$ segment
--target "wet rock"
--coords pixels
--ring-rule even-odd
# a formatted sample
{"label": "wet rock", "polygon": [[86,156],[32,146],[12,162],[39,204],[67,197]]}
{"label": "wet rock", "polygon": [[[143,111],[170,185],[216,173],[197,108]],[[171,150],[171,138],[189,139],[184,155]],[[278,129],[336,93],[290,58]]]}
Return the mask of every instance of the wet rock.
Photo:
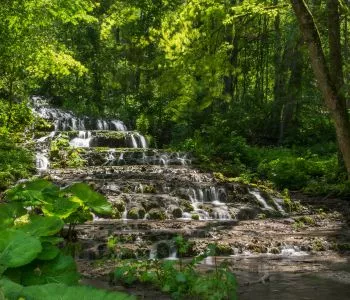
{"label": "wet rock", "polygon": [[170,247],[168,243],[164,242],[161,242],[157,244],[156,249],[156,256],[159,260],[160,259],[166,258],[170,256]]}
{"label": "wet rock", "polygon": [[172,212],[172,216],[175,218],[181,218],[183,214],[182,209],[177,207],[173,209]]}
{"label": "wet rock", "polygon": [[282,251],[278,248],[276,247],[272,247],[274,248],[271,248],[269,252],[273,254],[280,254],[281,252]]}
{"label": "wet rock", "polygon": [[193,214],[191,217],[192,220],[199,220],[200,218],[198,214]]}
{"label": "wet rock", "polygon": [[148,200],[143,200],[141,201],[141,205],[143,206],[146,211],[150,211],[152,209],[159,209],[160,207],[160,203],[155,199],[146,199]]}
{"label": "wet rock", "polygon": [[238,220],[248,220],[255,219],[257,216],[259,212],[256,208],[250,207],[244,207],[240,209],[236,216]]}
{"label": "wet rock", "polygon": [[143,219],[145,216],[146,212],[143,208],[137,207],[132,207],[127,213],[127,218],[130,219]]}
{"label": "wet rock", "polygon": [[154,220],[165,220],[166,218],[166,214],[164,210],[162,209],[152,208],[148,213],[148,215],[149,219]]}
{"label": "wet rock", "polygon": [[120,198],[118,198],[112,201],[112,203],[113,207],[117,208],[118,211],[121,212],[125,211],[126,205],[124,201]]}

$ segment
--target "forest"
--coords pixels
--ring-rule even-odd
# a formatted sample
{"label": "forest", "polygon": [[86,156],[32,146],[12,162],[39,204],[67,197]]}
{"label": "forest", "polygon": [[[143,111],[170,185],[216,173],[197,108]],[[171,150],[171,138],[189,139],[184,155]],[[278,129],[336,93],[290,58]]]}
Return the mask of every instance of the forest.
{"label": "forest", "polygon": [[[321,220],[341,218],[343,231],[349,226],[350,194],[350,5],[345,0],[171,0],[2,0],[0,11],[0,299],[76,299],[73,295],[96,293],[95,299],[133,299],[134,292],[127,289],[109,294],[89,287],[76,287],[78,276],[74,259],[85,246],[80,239],[86,223],[104,220],[144,220],[147,229],[164,231],[183,219],[199,232],[200,224],[208,223],[208,231],[224,220],[233,228],[233,220],[293,219],[287,230],[312,230]],[[174,299],[258,299],[237,296],[237,282],[226,261],[220,264],[215,260],[215,272],[206,274],[196,268],[204,258],[231,255],[238,246],[226,247],[229,239],[221,232],[222,244],[208,242],[202,248],[182,231],[167,242],[153,240],[159,260],[141,261],[128,260],[135,246],[122,246],[136,243],[109,228],[104,241],[109,260],[118,260],[116,269],[113,281],[126,286],[149,284]],[[350,239],[330,240],[323,236],[311,242],[310,251],[350,251]],[[256,242],[248,249],[252,252],[284,252],[271,241],[268,247]],[[178,260],[163,263],[162,258],[170,257],[175,246]],[[239,198],[245,207],[231,204]],[[118,190],[106,189],[107,185],[118,185]],[[193,260],[184,266],[182,260],[189,257]],[[63,284],[71,286],[62,295]],[[147,247],[152,255],[150,238]],[[130,230],[136,230],[130,221]]]}

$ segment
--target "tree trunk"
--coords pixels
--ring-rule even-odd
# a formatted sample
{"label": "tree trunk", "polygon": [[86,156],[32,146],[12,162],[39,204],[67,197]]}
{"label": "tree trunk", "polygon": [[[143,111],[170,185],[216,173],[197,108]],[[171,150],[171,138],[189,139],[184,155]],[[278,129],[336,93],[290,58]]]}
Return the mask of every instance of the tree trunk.
{"label": "tree trunk", "polygon": [[[337,90],[337,95],[338,93],[345,102],[344,91],[344,86],[343,65],[340,36],[340,24],[339,7],[338,0],[327,0],[327,10],[328,18],[327,19],[328,29],[329,59],[330,72],[330,76]],[[345,170],[344,161],[338,144],[338,163],[341,169]]]}
{"label": "tree trunk", "polygon": [[336,83],[332,81],[331,75],[327,65],[324,53],[321,44],[319,33],[311,13],[303,0],[290,0],[299,24],[301,32],[308,47],[312,68],[318,84],[318,86],[323,96],[325,103],[329,110],[334,121],[338,143],[343,156],[349,179],[350,179],[350,126],[349,117],[347,113],[345,102],[341,94],[338,92]]}

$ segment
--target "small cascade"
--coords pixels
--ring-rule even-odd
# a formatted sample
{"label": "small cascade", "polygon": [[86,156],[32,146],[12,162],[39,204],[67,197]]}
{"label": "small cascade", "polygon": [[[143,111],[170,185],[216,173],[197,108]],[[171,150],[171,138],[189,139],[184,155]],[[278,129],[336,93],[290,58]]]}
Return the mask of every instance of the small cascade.
{"label": "small cascade", "polygon": [[50,107],[48,101],[42,97],[36,96],[32,96],[33,109],[34,113],[47,120],[52,122],[54,126],[55,131],[75,131],[98,130],[102,130],[106,131],[110,130],[119,131],[127,131],[127,128],[122,121],[118,120],[108,120],[96,119],[85,116],[81,117],[76,116],[73,112],[63,110],[58,108]]}
{"label": "small cascade", "polygon": [[248,191],[250,192],[249,193],[255,197],[255,198],[261,206],[265,209],[270,210],[274,210],[274,208],[267,204],[266,200],[263,198],[259,190],[253,189]]}
{"label": "small cascade", "polygon": [[121,152],[118,159],[118,165],[119,165],[125,162],[124,159],[124,152]]}
{"label": "small cascade", "polygon": [[36,167],[39,172],[47,171],[49,166],[49,160],[47,156],[43,153],[37,153],[36,156]]}
{"label": "small cascade", "polygon": [[136,139],[134,134],[131,134],[130,136],[131,140],[131,144],[132,148],[138,148],[137,140]]}
{"label": "small cascade", "polygon": [[138,133],[138,137],[140,141],[141,148],[145,149],[149,147],[147,147],[147,142],[144,136],[143,136],[139,134]]}
{"label": "small cascade", "polygon": [[105,165],[113,165],[113,163],[114,163],[116,159],[115,154],[115,149],[110,149],[107,154],[106,161],[104,164]]}
{"label": "small cascade", "polygon": [[143,194],[144,192],[144,186],[140,183],[139,185],[135,186],[135,193],[139,193]]}
{"label": "small cascade", "polygon": [[123,124],[124,123],[118,120],[112,120],[111,123],[114,126],[113,130],[122,131],[127,131],[127,127]]}
{"label": "small cascade", "polygon": [[72,139],[69,143],[72,147],[79,147],[86,148],[90,147],[90,143],[92,138],[91,132],[89,131],[79,131],[78,136],[78,137]]}
{"label": "small cascade", "polygon": [[266,202],[266,201],[261,194],[259,190],[255,189],[251,189],[250,191],[249,189],[249,193],[255,197],[255,198],[262,207],[263,208],[267,210],[273,211],[277,209],[277,210],[281,215],[285,215],[286,213],[282,206],[282,201],[284,201],[280,199],[275,197],[271,197],[271,202],[273,203],[273,207]]}
{"label": "small cascade", "polygon": [[[218,219],[219,220],[228,220],[232,219],[227,207],[226,202],[227,198],[227,194],[224,188],[217,188],[212,186],[207,188],[189,188],[187,192],[190,200],[194,209],[194,213],[197,214],[200,220]],[[210,205],[210,213],[204,209],[205,205]],[[193,215],[190,217],[193,218]]]}
{"label": "small cascade", "polygon": [[53,138],[56,134],[56,133],[57,132],[53,131],[48,135],[44,136],[36,140],[37,143],[42,143],[48,140]]}

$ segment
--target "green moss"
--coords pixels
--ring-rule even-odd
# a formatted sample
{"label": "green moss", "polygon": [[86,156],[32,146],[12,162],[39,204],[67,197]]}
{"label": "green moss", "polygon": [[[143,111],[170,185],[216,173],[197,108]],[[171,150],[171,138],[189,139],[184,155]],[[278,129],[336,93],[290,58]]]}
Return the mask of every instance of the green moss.
{"label": "green moss", "polygon": [[149,219],[154,220],[165,220],[166,218],[166,214],[164,210],[162,209],[152,208],[148,213]]}
{"label": "green moss", "polygon": [[312,217],[308,216],[303,216],[296,218],[297,223],[298,222],[301,222],[306,225],[313,226],[317,223],[315,221]]}
{"label": "green moss", "polygon": [[155,186],[151,185],[144,185],[143,188],[143,192],[146,193],[156,193],[156,189]]}
{"label": "green moss", "polygon": [[228,244],[224,243],[218,243],[216,246],[216,254],[219,255],[229,255],[233,254],[233,251],[232,247]]}
{"label": "green moss", "polygon": [[139,207],[132,207],[127,213],[127,218],[130,219],[143,219],[146,213],[144,209]]}
{"label": "green moss", "polygon": [[189,212],[189,213],[193,211],[194,209],[191,203],[187,200],[182,199],[180,203],[180,205],[184,212]]}
{"label": "green moss", "polygon": [[181,218],[183,214],[181,208],[176,208],[172,210],[172,214],[174,218]]}
{"label": "green moss", "polygon": [[191,217],[192,220],[199,220],[200,218],[198,214],[193,214]]}
{"label": "green moss", "polygon": [[320,239],[316,239],[312,242],[312,246],[311,246],[313,251],[325,251],[326,249],[323,243]]}
{"label": "green moss", "polygon": [[125,202],[121,199],[115,199],[117,200],[113,201],[113,205],[112,203],[113,207],[114,207],[120,212],[124,212],[126,207],[126,206]]}

